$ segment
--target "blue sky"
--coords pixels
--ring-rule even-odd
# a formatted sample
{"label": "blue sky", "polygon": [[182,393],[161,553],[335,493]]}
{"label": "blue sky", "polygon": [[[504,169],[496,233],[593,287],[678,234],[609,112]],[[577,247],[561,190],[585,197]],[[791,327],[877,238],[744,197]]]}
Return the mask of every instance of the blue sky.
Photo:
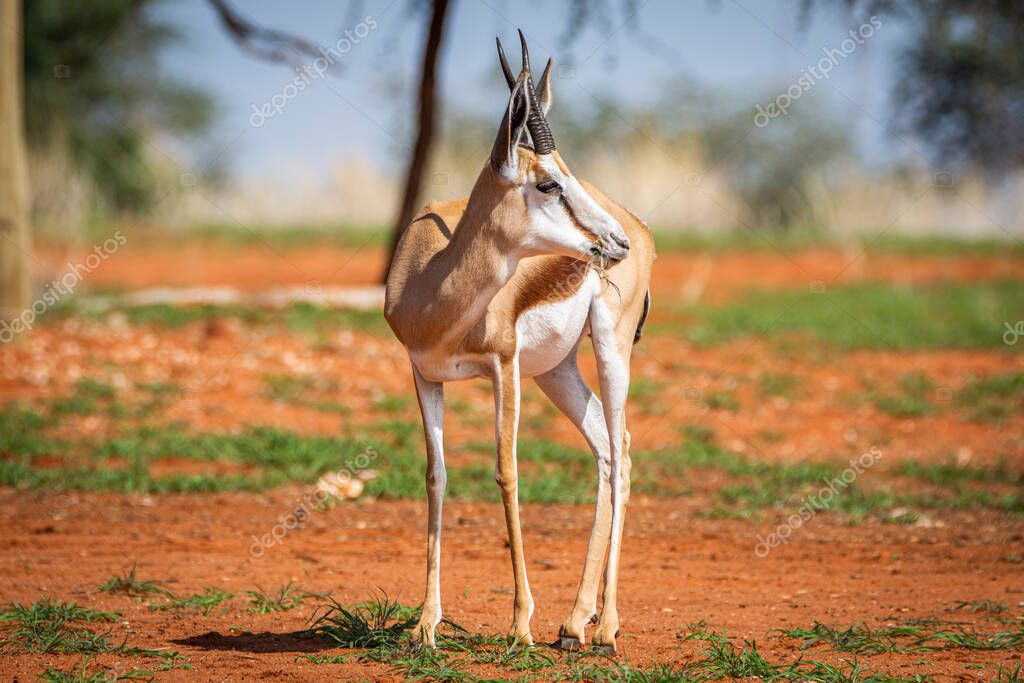
{"label": "blue sky", "polygon": [[[818,62],[826,48],[839,48],[850,30],[860,27],[869,17],[850,15],[837,3],[821,3],[805,27],[798,20],[800,0],[639,0],[635,21],[639,34],[625,25],[621,0],[610,0],[614,11],[605,26],[592,26],[577,35],[571,49],[565,43],[567,2],[496,0],[453,0],[447,45],[442,56],[441,94],[448,107],[501,114],[505,95],[494,50],[494,35],[501,35],[515,64],[519,58],[514,29],[521,26],[527,34],[536,71],[550,55],[562,69],[555,83],[556,105],[575,112],[584,109],[595,94],[613,94],[627,106],[650,102],[671,82],[692,79],[709,88],[733,95],[751,108],[796,82],[803,68]],[[291,32],[328,47],[369,16],[378,25],[339,59],[333,74],[314,81],[259,127],[252,126],[253,109],[273,100],[297,74],[289,67],[259,61],[240,50],[225,33],[205,0],[184,0],[160,6],[160,16],[180,29],[186,40],[161,56],[161,68],[214,94],[220,111],[214,133],[187,152],[196,158],[219,158],[236,178],[268,180],[285,184],[296,175],[315,176],[356,154],[387,170],[405,157],[424,21],[410,12],[408,0],[366,0],[362,2],[233,0],[235,7],[255,22]],[[902,157],[901,145],[886,134],[894,62],[907,32],[895,22],[884,18],[881,28],[834,68],[827,81],[817,82],[809,96],[794,103],[794,107],[822,104],[850,126],[864,158],[875,161]]]}

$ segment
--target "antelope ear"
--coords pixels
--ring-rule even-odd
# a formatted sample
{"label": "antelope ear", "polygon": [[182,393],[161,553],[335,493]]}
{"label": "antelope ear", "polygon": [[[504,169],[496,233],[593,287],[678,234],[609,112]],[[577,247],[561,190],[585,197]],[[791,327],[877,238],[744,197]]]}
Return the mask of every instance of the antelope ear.
{"label": "antelope ear", "polygon": [[508,104],[500,125],[491,153],[491,163],[494,169],[509,181],[514,181],[518,175],[518,147],[522,138],[531,107],[531,102],[524,78],[530,77],[524,71],[512,87]]}
{"label": "antelope ear", "polygon": [[545,69],[540,78],[537,94],[538,105],[545,116],[547,115],[552,105],[553,99],[551,84],[551,77],[552,61],[549,57]]}

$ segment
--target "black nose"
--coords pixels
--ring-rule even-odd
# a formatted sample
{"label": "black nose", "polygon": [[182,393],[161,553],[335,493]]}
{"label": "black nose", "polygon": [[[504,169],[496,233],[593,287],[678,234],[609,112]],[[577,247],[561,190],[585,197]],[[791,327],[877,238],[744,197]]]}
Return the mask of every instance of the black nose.
{"label": "black nose", "polygon": [[621,236],[613,233],[611,235],[612,240],[619,246],[626,250],[630,248],[629,239],[624,235]]}

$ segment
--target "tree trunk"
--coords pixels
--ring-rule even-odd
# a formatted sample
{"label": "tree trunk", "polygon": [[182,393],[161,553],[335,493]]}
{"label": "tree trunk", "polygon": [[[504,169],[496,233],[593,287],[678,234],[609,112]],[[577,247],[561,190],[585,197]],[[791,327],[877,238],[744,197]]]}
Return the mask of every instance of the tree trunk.
{"label": "tree trunk", "polygon": [[29,211],[29,190],[24,129],[22,86],[21,0],[0,0],[0,343],[6,343],[12,340],[21,326],[5,324],[20,316],[30,304],[30,290],[29,273],[30,249],[28,217]]}
{"label": "tree trunk", "polygon": [[412,220],[421,193],[423,178],[433,143],[437,110],[436,88],[438,59],[443,39],[446,18],[450,0],[433,0],[429,29],[424,48],[418,102],[418,130],[414,148],[407,171],[405,185],[398,215],[392,231],[388,261],[382,278],[386,280],[397,245],[406,227]]}

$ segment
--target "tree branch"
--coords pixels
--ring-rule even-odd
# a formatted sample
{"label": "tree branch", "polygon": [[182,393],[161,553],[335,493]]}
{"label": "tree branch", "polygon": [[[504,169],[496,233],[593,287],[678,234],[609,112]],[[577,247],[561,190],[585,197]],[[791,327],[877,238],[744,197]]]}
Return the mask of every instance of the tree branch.
{"label": "tree branch", "polygon": [[243,49],[258,58],[267,61],[288,64],[295,68],[301,68],[306,60],[320,56],[318,46],[299,37],[255,24],[241,15],[224,0],[208,0],[220,19],[223,26],[228,33]]}
{"label": "tree branch", "polygon": [[421,191],[436,128],[437,99],[436,95],[438,60],[444,36],[445,21],[449,6],[449,0],[433,0],[430,21],[424,45],[420,83],[416,141],[406,174],[406,179],[400,207],[392,233],[389,257],[383,279],[385,280],[399,240],[413,217]]}

